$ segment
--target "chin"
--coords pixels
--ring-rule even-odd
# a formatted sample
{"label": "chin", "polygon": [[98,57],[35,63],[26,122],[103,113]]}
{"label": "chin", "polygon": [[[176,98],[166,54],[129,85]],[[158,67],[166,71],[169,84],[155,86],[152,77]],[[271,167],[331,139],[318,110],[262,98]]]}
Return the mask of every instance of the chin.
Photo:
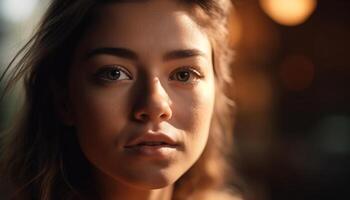
{"label": "chin", "polygon": [[132,181],[129,182],[129,185],[144,190],[148,190],[159,189],[167,187],[175,183],[178,179],[178,177],[176,177],[168,175],[168,176],[163,174],[161,175],[154,175],[154,174],[148,177],[140,177],[136,180]]}

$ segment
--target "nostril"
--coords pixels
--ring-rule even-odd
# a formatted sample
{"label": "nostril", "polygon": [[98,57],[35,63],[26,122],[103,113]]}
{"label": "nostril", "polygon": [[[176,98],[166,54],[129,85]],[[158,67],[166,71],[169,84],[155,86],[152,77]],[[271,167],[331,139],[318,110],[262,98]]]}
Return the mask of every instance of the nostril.
{"label": "nostril", "polygon": [[147,121],[149,117],[146,113],[143,113],[139,114],[138,118],[137,116],[138,120],[143,121]]}
{"label": "nostril", "polygon": [[153,116],[156,118],[152,118],[152,116],[146,113],[140,113],[136,115],[135,114],[135,119],[141,122],[146,122],[150,120],[156,120],[154,121],[160,120],[165,121],[169,119],[170,119],[170,117],[172,116],[167,113],[163,113],[159,115],[157,116],[159,117]]}
{"label": "nostril", "polygon": [[168,118],[167,115],[168,114],[162,114],[161,113],[160,118],[164,120]]}
{"label": "nostril", "polygon": [[172,111],[169,104],[170,103],[158,102],[153,101],[152,104],[147,104],[142,106],[144,107],[138,107],[140,108],[134,110],[134,114],[133,118],[138,121],[143,122],[153,121],[158,123],[160,121],[165,121],[169,120],[172,116]]}

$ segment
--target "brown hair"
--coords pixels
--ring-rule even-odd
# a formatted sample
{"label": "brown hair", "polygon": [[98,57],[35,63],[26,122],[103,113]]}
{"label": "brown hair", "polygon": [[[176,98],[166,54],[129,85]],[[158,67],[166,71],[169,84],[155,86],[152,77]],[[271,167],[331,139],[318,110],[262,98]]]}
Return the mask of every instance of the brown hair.
{"label": "brown hair", "polygon": [[[39,199],[43,200],[64,199],[75,199],[87,193],[89,186],[89,165],[78,146],[78,142],[74,135],[68,133],[75,132],[73,128],[66,127],[57,116],[55,108],[55,96],[59,93],[64,92],[67,82],[67,74],[74,48],[93,18],[94,8],[102,3],[118,2],[122,0],[53,0],[35,34],[21,50],[9,65],[4,74],[13,66],[6,89],[23,77],[26,95],[25,105],[20,117],[11,131],[3,139],[3,145],[1,153],[1,171],[13,184],[15,191],[14,199]],[[208,143],[199,160],[176,182],[173,199],[189,199],[193,197],[198,197],[212,191],[218,191],[226,186],[229,173],[229,153],[231,149],[232,119],[232,104],[225,94],[225,88],[231,84],[229,66],[232,56],[228,41],[228,34],[227,21],[232,8],[230,0],[177,0],[191,7],[195,21],[208,33],[213,47],[214,68],[217,88],[215,107]]]}

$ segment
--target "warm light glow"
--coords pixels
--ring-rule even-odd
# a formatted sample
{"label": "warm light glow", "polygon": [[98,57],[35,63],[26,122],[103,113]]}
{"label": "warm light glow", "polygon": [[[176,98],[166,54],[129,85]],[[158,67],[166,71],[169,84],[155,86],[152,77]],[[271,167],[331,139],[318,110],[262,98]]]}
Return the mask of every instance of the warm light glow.
{"label": "warm light glow", "polygon": [[235,10],[233,10],[231,15],[229,19],[229,23],[230,39],[230,46],[234,49],[236,49],[239,43],[240,42],[241,42],[242,33],[242,29],[241,20],[239,16]]}
{"label": "warm light glow", "polygon": [[33,12],[38,3],[38,0],[2,0],[0,3],[0,14],[7,20],[14,23],[23,21],[29,18]]}
{"label": "warm light glow", "polygon": [[298,25],[306,21],[308,17],[312,14],[316,7],[317,1],[315,0],[260,0],[260,3],[264,11],[274,20],[278,23],[283,24],[281,25],[293,26]]}

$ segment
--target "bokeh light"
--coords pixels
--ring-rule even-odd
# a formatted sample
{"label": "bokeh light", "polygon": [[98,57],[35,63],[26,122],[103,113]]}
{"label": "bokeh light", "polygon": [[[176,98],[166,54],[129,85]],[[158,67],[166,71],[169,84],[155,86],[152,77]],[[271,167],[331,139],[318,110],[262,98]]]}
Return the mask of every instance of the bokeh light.
{"label": "bokeh light", "polygon": [[339,155],[346,154],[350,153],[350,117],[343,115],[330,115],[319,121],[319,122],[315,127],[313,141],[317,141],[321,151],[328,154],[334,154]]}
{"label": "bokeh light", "polygon": [[265,74],[250,71],[246,72],[247,71],[240,71],[238,76],[236,76],[235,80],[237,84],[236,87],[237,98],[237,102],[241,111],[252,113],[266,113],[270,107],[272,102],[272,87]]}
{"label": "bokeh light", "polygon": [[315,0],[260,0],[260,4],[262,8],[266,13],[268,15],[275,21],[280,24],[289,26],[293,26],[298,25],[306,21],[311,14],[312,14],[316,7],[317,1]]}

